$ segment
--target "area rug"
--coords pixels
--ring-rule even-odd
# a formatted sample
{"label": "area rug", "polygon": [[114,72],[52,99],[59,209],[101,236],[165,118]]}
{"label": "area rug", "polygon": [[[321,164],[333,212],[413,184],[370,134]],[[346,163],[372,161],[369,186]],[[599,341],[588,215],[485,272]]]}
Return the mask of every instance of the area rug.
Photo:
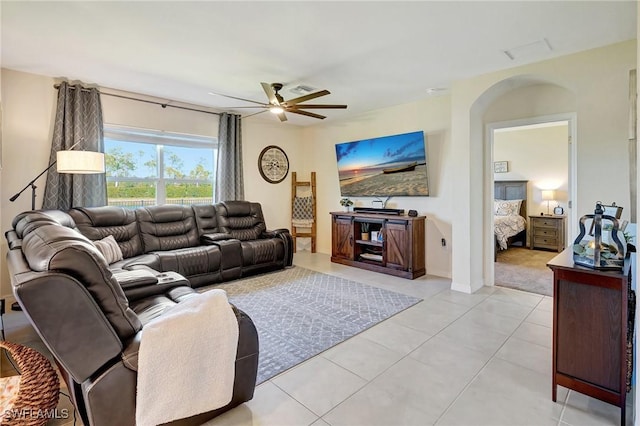
{"label": "area rug", "polygon": [[258,331],[260,350],[257,383],[261,383],[280,373],[361,332],[403,310],[419,302],[421,299],[367,285],[346,279],[309,270],[301,267],[294,266],[283,270],[214,286],[226,290],[230,301],[251,317]]}
{"label": "area rug", "polygon": [[545,264],[559,253],[539,250],[531,250],[527,248],[511,247],[507,251],[498,251],[497,260],[495,264],[495,276],[494,281],[496,285],[525,291],[549,296],[553,296],[553,276],[552,272]]}

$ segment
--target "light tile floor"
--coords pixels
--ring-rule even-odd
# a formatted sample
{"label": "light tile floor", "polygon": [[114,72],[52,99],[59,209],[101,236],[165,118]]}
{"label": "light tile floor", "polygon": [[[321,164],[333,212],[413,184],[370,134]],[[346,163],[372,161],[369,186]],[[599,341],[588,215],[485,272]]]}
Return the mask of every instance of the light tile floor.
{"label": "light tile floor", "polygon": [[[486,287],[470,295],[449,290],[451,280],[430,276],[408,280],[330,263],[328,255],[300,252],[293,258],[296,265],[422,298],[422,302],[258,386],[253,400],[209,422],[206,426],[307,426],[328,426],[523,425],[620,425],[620,409],[565,388],[559,388],[557,403],[551,402],[551,352],[552,298],[498,287]],[[37,348],[41,343],[20,312],[5,315],[5,326],[8,340],[26,343]],[[59,420],[49,424],[68,426],[74,422]],[[10,374],[10,367],[3,361],[2,375]],[[631,424],[632,410],[627,407],[627,425]],[[63,396],[60,407],[70,407]]]}
{"label": "light tile floor", "polygon": [[[471,295],[449,290],[451,280],[430,276],[408,280],[330,263],[328,255],[296,253],[294,260],[296,265],[422,298],[422,302],[258,386],[253,400],[209,422],[206,426],[285,425],[342,426],[511,425],[620,425],[620,410],[616,407],[564,388],[559,389],[557,403],[551,401],[552,298],[499,287],[486,287]],[[627,407],[627,424],[631,424],[632,412]]]}

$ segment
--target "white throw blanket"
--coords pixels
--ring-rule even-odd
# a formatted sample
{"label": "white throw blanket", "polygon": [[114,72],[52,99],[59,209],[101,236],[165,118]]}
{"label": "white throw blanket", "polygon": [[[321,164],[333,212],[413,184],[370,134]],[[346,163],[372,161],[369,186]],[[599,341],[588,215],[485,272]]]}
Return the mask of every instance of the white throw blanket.
{"label": "white throw blanket", "polygon": [[160,317],[144,326],[138,355],[136,426],[156,425],[191,416],[222,407],[229,403],[232,398],[239,330],[237,320],[223,289],[214,289],[180,303]]}

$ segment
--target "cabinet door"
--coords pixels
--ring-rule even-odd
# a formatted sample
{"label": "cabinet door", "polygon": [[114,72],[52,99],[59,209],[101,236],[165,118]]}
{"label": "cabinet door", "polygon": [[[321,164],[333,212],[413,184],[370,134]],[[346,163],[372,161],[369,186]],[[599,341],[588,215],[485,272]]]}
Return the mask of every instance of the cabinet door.
{"label": "cabinet door", "polygon": [[410,246],[410,237],[411,233],[408,229],[409,225],[407,221],[388,221],[385,225],[384,241],[385,247],[384,251],[386,256],[385,262],[387,267],[405,270],[409,270],[411,253]]}
{"label": "cabinet door", "polygon": [[[573,273],[575,281],[558,279],[557,283],[556,346],[556,371],[612,391],[618,391],[622,388],[621,377],[622,342],[626,341],[626,331],[621,324],[622,308],[620,286],[609,288],[586,284],[588,279],[593,279],[594,275]],[[616,280],[615,284],[619,284],[622,280]]]}
{"label": "cabinet door", "polygon": [[352,260],[354,255],[353,219],[352,217],[340,216],[333,216],[332,237],[332,256],[335,257]]}

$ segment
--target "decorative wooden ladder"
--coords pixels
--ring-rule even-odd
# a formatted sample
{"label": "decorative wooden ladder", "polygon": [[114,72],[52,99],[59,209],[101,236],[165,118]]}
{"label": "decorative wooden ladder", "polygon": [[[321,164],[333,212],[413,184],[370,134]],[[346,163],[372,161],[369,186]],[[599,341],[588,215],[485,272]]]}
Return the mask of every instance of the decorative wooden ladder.
{"label": "decorative wooden ladder", "polygon": [[[311,172],[310,181],[297,181],[297,172],[292,172],[292,178],[291,182],[292,187],[291,194],[291,207],[292,215],[291,232],[294,242],[294,253],[297,249],[297,237],[304,238],[311,238],[311,252],[316,253],[317,212],[316,209],[316,172]],[[293,219],[294,204],[297,196],[299,187],[310,187],[312,200],[312,210],[313,222],[310,227],[295,227]],[[296,228],[310,229],[310,231],[304,232],[298,232]]]}

